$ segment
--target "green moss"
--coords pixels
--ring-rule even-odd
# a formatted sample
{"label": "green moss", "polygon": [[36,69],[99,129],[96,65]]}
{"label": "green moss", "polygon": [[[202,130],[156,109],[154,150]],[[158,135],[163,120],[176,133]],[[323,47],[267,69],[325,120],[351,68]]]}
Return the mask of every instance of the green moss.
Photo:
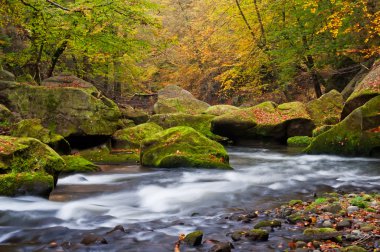
{"label": "green moss", "polygon": [[163,128],[155,123],[149,122],[151,123],[146,123],[133,127],[123,129],[116,132],[115,133],[112,138],[113,140],[113,146],[116,148],[140,148],[141,143],[144,139],[149,137],[163,130]]}
{"label": "green moss", "polygon": [[0,195],[7,196],[32,195],[44,196],[48,196],[48,195],[53,188],[54,184],[54,180],[52,176],[43,172],[19,173],[13,173],[15,172],[7,174],[0,174]]}
{"label": "green moss", "polygon": [[166,129],[179,126],[186,126],[191,127],[197,131],[203,134],[209,138],[217,141],[222,139],[220,136],[216,135],[211,132],[211,120],[216,116],[203,114],[201,115],[194,115],[179,113],[174,113],[170,114],[160,114],[154,115],[150,118],[149,122],[155,123]]}
{"label": "green moss", "polygon": [[239,110],[239,108],[234,106],[228,105],[215,105],[207,108],[204,112],[206,114],[217,116],[223,115],[236,110]]}
{"label": "green moss", "polygon": [[96,148],[80,151],[80,155],[91,162],[109,164],[128,163],[132,163],[134,164],[139,161],[139,151],[135,149],[126,149],[121,152],[114,152],[105,146],[104,146]]}
{"label": "green moss", "polygon": [[364,198],[359,196],[358,196],[354,198],[350,201],[351,205],[356,206],[358,206],[360,208],[364,208],[368,207],[368,202],[366,202]]}
{"label": "green moss", "polygon": [[198,100],[194,98],[170,98],[166,99],[159,99],[155,105],[154,106],[154,112],[157,114],[176,113],[197,114],[204,112],[209,106],[208,104],[202,101]]}
{"label": "green moss", "polygon": [[315,201],[315,203],[319,205],[320,204],[326,203],[328,201],[327,198],[317,198]]}
{"label": "green moss", "polygon": [[293,147],[306,147],[311,143],[313,138],[306,136],[293,136],[295,137],[288,138],[287,141],[288,146]]}
{"label": "green moss", "polygon": [[261,221],[254,226],[254,229],[258,229],[264,227],[281,227],[282,224],[281,221],[277,220],[269,220],[265,221]]}
{"label": "green moss", "polygon": [[184,239],[185,243],[186,243],[191,246],[197,246],[201,245],[203,236],[203,231],[199,230],[194,231],[186,235]]}
{"label": "green moss", "polygon": [[251,240],[258,241],[267,241],[269,237],[269,235],[268,231],[260,229],[253,229],[249,231],[248,236]]}
{"label": "green moss", "polygon": [[359,246],[353,245],[355,246],[350,246],[342,248],[341,251],[344,252],[366,252],[367,250]]}
{"label": "green moss", "polygon": [[187,167],[210,168],[214,168],[231,169],[227,152],[222,145],[209,139],[192,128],[183,126],[174,127],[158,133],[149,138],[144,140],[142,144],[142,150],[140,158],[142,165],[158,167]]}
{"label": "green moss", "polygon": [[288,205],[290,206],[301,205],[303,204],[303,201],[301,200],[293,200],[289,201]]}
{"label": "green moss", "polygon": [[363,155],[370,156],[373,150],[380,147],[380,133],[372,130],[380,126],[380,117],[378,114],[380,111],[380,96],[377,96],[358,109],[354,111],[341,122],[329,130],[319,135],[314,139],[309,147],[305,150],[307,153],[314,154],[325,153],[332,154],[355,155]]}
{"label": "green moss", "polygon": [[105,98],[97,98],[90,94],[86,89],[74,88],[56,88],[40,86],[21,85],[17,83],[9,82],[3,84],[3,88],[0,92],[0,96],[4,97],[8,100],[13,111],[18,113],[23,118],[37,118],[41,119],[43,126],[48,127],[54,125],[56,133],[65,137],[74,134],[101,135],[112,135],[118,128],[120,124],[119,119],[122,117],[120,111],[115,103]]}
{"label": "green moss", "polygon": [[331,228],[308,228],[304,230],[303,234],[307,236],[311,236],[316,235],[330,233],[336,233],[337,231],[335,229]]}
{"label": "green moss", "polygon": [[96,165],[84,158],[79,156],[68,155],[66,156],[62,156],[66,163],[66,168],[62,171],[68,173],[87,172],[95,172],[100,170],[100,168]]}
{"label": "green moss", "polygon": [[318,99],[312,101],[307,104],[307,110],[315,123],[318,126],[329,124],[335,124],[340,121],[340,117],[343,107],[344,102],[343,97],[338,91],[333,90],[326,94],[325,94]]}

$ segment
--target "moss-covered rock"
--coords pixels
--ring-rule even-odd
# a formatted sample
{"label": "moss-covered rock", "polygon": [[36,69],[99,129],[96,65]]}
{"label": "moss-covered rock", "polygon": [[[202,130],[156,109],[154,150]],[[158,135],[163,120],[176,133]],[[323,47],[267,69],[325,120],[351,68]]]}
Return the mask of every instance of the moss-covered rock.
{"label": "moss-covered rock", "polygon": [[211,132],[211,122],[216,116],[201,114],[197,115],[193,115],[181,113],[173,113],[171,114],[158,114],[154,115],[150,118],[149,122],[153,122],[159,125],[165,129],[180,126],[186,126],[191,127],[197,131],[203,134],[211,139],[218,141],[223,140],[221,136],[216,135]]}
{"label": "moss-covered rock", "polygon": [[66,166],[63,171],[65,173],[78,173],[95,172],[100,171],[100,167],[80,156],[76,155],[67,155],[61,157],[65,160]]}
{"label": "moss-covered rock", "polygon": [[306,147],[311,143],[313,138],[312,137],[304,136],[296,136],[287,139],[287,145],[290,147]]}
{"label": "moss-covered rock", "polygon": [[144,139],[149,137],[163,130],[163,128],[155,123],[151,122],[150,123],[146,123],[138,125],[138,126],[127,128],[120,130],[117,131],[112,137],[113,146],[114,148],[133,149],[140,148],[141,143]]}
{"label": "moss-covered rock", "polygon": [[277,220],[263,220],[265,221],[261,221],[254,226],[254,229],[258,229],[264,227],[270,227],[274,228],[277,227],[281,227],[282,224],[281,221]]}
{"label": "moss-covered rock", "polygon": [[163,89],[158,92],[158,100],[154,106],[154,112],[157,114],[175,113],[198,114],[204,112],[210,105],[204,102],[197,99],[189,92],[175,85],[169,85]]}
{"label": "moss-covered rock", "polygon": [[309,113],[316,126],[337,124],[340,120],[341,114],[343,107],[344,102],[343,97],[338,91],[333,90],[325,94],[318,99],[309,102],[306,106]]}
{"label": "moss-covered rock", "polygon": [[80,151],[80,155],[86,159],[92,162],[103,164],[120,164],[129,163],[134,164],[139,161],[140,156],[139,155],[140,150],[138,149],[132,149],[114,150],[110,149],[106,146],[102,146],[94,148]]}
{"label": "moss-covered rock", "polygon": [[6,107],[2,104],[0,104],[0,122],[3,121],[9,120],[12,116],[12,112]]}
{"label": "moss-covered rock", "polygon": [[269,237],[269,235],[268,231],[260,229],[253,229],[246,233],[246,237],[251,240],[254,241],[267,241]]}
{"label": "moss-covered rock", "polygon": [[376,62],[371,70],[356,86],[353,93],[349,97],[346,102],[343,109],[341,117],[343,119],[347,117],[351,112],[360,107],[374,97],[380,95],[380,62]]}
{"label": "moss-covered rock", "polygon": [[123,118],[128,119],[133,121],[136,125],[146,123],[149,119],[149,114],[144,111],[140,109],[135,109],[132,107],[128,105],[126,105],[121,108],[120,109]]}
{"label": "moss-covered rock", "polygon": [[329,130],[335,126],[333,125],[325,125],[318,127],[313,130],[312,135],[314,137],[316,137],[321,134]]}
{"label": "moss-covered rock", "polygon": [[46,144],[47,144],[51,147],[56,151],[63,154],[67,154],[71,152],[69,143],[60,135],[54,133],[50,130],[42,126],[40,119],[26,119],[17,123],[13,129],[10,135],[17,137],[28,137],[35,138]]}
{"label": "moss-covered rock", "polygon": [[12,172],[5,174],[0,174],[0,195],[10,197],[24,195],[31,195],[35,196],[48,197],[54,186],[54,181],[53,176],[48,174],[44,172],[22,172],[20,173]]}
{"label": "moss-covered rock", "polygon": [[299,102],[294,102],[278,105],[272,102],[265,102],[253,107],[237,110],[217,117],[212,120],[212,132],[216,134],[234,139],[244,138],[245,139],[249,138],[251,139],[267,137],[271,138],[280,139],[300,135],[311,135],[314,124],[307,112],[304,104]]}
{"label": "moss-covered rock", "polygon": [[304,230],[303,235],[308,238],[312,240],[330,240],[332,239],[336,241],[341,242],[341,233],[336,230],[332,228],[308,228]]}
{"label": "moss-covered rock", "polygon": [[368,251],[364,248],[359,246],[354,245],[352,246],[345,247],[340,250],[343,252],[364,252]]}
{"label": "moss-covered rock", "polygon": [[41,82],[41,85],[44,86],[53,88],[62,87],[67,87],[78,88],[89,89],[92,91],[98,92],[97,91],[96,87],[92,84],[84,80],[72,75],[66,74],[61,74],[63,75],[54,76],[46,79]]}
{"label": "moss-covered rock", "polygon": [[204,112],[206,114],[215,115],[213,116],[218,116],[237,110],[239,110],[239,108],[231,105],[215,105],[207,108]]}
{"label": "moss-covered rock", "polygon": [[[3,194],[8,196],[21,195],[19,194],[38,195],[42,193],[38,188],[42,187],[37,185],[53,185],[45,188],[52,189],[58,178],[58,174],[64,169],[65,165],[64,161],[55,151],[45,144],[36,139],[24,137],[20,138],[5,136],[0,136],[0,173],[2,177],[2,183],[6,183],[6,188],[14,188],[9,192]],[[27,184],[20,183],[21,184],[10,185],[11,181],[23,181]],[[28,185],[33,183],[33,179],[36,179],[36,187],[29,186],[25,187],[26,184]],[[26,191],[22,188],[30,188],[31,191]],[[44,183],[49,179],[48,183]],[[32,189],[36,188],[36,192]],[[40,181],[46,181],[43,183]]]}
{"label": "moss-covered rock", "polygon": [[179,167],[215,168],[227,169],[231,169],[229,162],[229,157],[226,151],[222,145],[206,137],[192,128],[184,126],[179,126],[162,131],[143,141],[140,158],[142,165],[147,166],[172,168]]}
{"label": "moss-covered rock", "polygon": [[184,239],[185,243],[189,245],[190,246],[197,246],[201,245],[203,236],[203,231],[199,230],[194,231],[186,235]]}
{"label": "moss-covered rock", "polygon": [[4,103],[11,111],[16,112],[24,119],[33,118],[41,119],[43,126],[62,136],[66,137],[70,135],[112,135],[119,127],[121,114],[116,104],[110,100],[89,89],[68,87],[49,87],[24,85],[13,82],[0,81],[0,97],[4,98]]}
{"label": "moss-covered rock", "polygon": [[324,153],[331,154],[354,155],[376,156],[379,155],[380,143],[380,134],[379,130],[380,126],[380,96],[377,96],[361,107],[352,112],[352,113],[341,122],[329,130],[315,137],[310,146],[306,150],[307,153],[316,154]]}

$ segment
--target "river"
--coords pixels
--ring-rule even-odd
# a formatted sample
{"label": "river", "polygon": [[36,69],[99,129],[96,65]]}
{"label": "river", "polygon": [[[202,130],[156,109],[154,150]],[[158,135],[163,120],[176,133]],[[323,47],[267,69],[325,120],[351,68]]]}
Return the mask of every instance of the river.
{"label": "river", "polygon": [[[51,195],[50,200],[33,197],[22,197],[14,198],[0,197],[0,251],[139,251],[154,252],[173,251],[173,245],[180,233],[187,233],[199,228],[205,232],[205,238],[223,241],[231,241],[227,235],[240,224],[226,218],[237,211],[254,211],[278,206],[291,199],[311,199],[314,193],[330,192],[338,190],[349,191],[355,190],[372,192],[380,190],[380,159],[362,158],[352,158],[323,155],[300,155],[290,151],[284,147],[273,146],[269,148],[259,147],[229,147],[230,162],[234,170],[228,171],[193,169],[152,169],[121,165],[103,166],[103,172],[94,174],[77,174],[59,178],[57,187]],[[249,251],[275,251],[275,246],[283,239],[281,231],[265,243],[246,245],[257,248]],[[107,240],[108,244],[85,246],[79,243],[83,236],[90,233],[101,235]],[[122,225],[126,232],[116,232],[106,235],[115,225]],[[202,247],[185,251],[205,251]],[[247,251],[246,248],[236,248],[232,251]]]}

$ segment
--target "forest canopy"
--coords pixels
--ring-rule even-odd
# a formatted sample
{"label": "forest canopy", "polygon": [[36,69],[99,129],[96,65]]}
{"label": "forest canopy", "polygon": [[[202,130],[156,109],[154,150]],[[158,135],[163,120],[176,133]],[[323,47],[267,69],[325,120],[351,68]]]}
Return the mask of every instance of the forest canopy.
{"label": "forest canopy", "polygon": [[292,84],[302,85],[296,80],[305,75],[314,88],[314,95],[319,97],[328,86],[328,77],[337,74],[358,71],[358,66],[379,56],[380,52],[380,3],[376,0],[178,0],[96,0],[92,1],[78,0],[0,0],[1,29],[0,38],[0,65],[16,74],[19,80],[40,83],[43,79],[59,73],[70,73],[99,84],[105,92],[117,96],[137,90],[151,92],[164,85],[176,83],[199,94],[205,83],[215,83],[217,95],[227,101],[237,94],[254,95],[270,92],[285,92]]}

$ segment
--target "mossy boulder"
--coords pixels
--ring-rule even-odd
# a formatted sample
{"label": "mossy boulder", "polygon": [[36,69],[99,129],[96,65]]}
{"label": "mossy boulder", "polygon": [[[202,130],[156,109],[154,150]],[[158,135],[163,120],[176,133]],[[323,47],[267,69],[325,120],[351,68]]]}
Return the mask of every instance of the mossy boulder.
{"label": "mossy boulder", "polygon": [[306,150],[307,153],[314,154],[319,154],[323,153],[330,154],[353,155],[378,156],[380,151],[380,96],[377,96],[369,101],[364,105],[355,110],[341,122],[330,129],[314,138],[310,146]]}
{"label": "mossy boulder", "polygon": [[185,243],[189,245],[190,246],[198,246],[202,244],[203,232],[204,231],[198,230],[195,231],[190,233],[186,235],[184,239]]}
{"label": "mossy boulder", "polygon": [[7,121],[11,119],[12,117],[12,112],[6,107],[2,104],[0,104],[0,122],[5,121]]}
{"label": "mossy boulder", "polygon": [[112,144],[114,148],[121,148],[123,149],[127,148],[137,149],[135,148],[140,148],[141,142],[145,139],[163,130],[163,128],[155,123],[151,122],[147,123],[141,124],[140,125],[133,127],[123,129],[116,132],[115,133],[112,137]]}
{"label": "mossy boulder", "polygon": [[281,227],[282,224],[281,221],[277,220],[263,220],[265,221],[261,221],[254,226],[254,229],[258,229],[264,227],[270,227],[272,228]]}
{"label": "mossy boulder", "polygon": [[260,229],[253,229],[246,233],[246,237],[251,240],[254,241],[267,241],[269,237],[269,235],[268,231]]}
{"label": "mossy boulder", "polygon": [[[58,174],[65,168],[65,161],[52,149],[47,145],[34,138],[23,137],[19,138],[6,136],[0,136],[0,183],[3,188],[1,191],[3,195],[10,196],[22,195],[26,194],[29,195],[48,196],[58,178]],[[35,186],[33,186],[33,182],[35,179]],[[25,188],[29,188],[31,190],[26,190]]]}
{"label": "mossy boulder", "polygon": [[78,155],[64,155],[66,156],[62,156],[66,164],[66,166],[63,171],[65,173],[80,173],[95,172],[100,171],[100,167],[96,165],[88,160]]}
{"label": "mossy boulder", "polygon": [[212,132],[216,134],[234,139],[244,138],[245,139],[249,138],[251,139],[264,138],[285,139],[289,137],[300,135],[305,135],[310,136],[314,126],[314,124],[306,110],[306,107],[303,103],[297,102],[286,103],[279,105],[272,102],[265,102],[253,107],[237,110],[217,117],[212,120]]}
{"label": "mossy boulder", "polygon": [[364,248],[359,246],[354,245],[352,246],[345,247],[340,250],[343,252],[364,252],[368,251]]}
{"label": "mossy boulder", "polygon": [[335,126],[333,125],[324,125],[319,127],[318,127],[313,130],[312,135],[314,137],[315,137],[329,130]]}
{"label": "mossy boulder", "polygon": [[158,133],[147,139],[142,142],[141,152],[140,156],[141,164],[145,166],[174,168],[179,167],[211,168],[230,169],[229,161],[229,157],[226,151],[222,145],[206,137],[192,128],[184,126],[179,126],[168,129]]}
{"label": "mossy boulder", "polygon": [[344,103],[343,97],[337,90],[333,90],[323,95],[318,99],[309,102],[306,106],[309,114],[316,126],[337,124],[340,120],[340,118]]}
{"label": "mossy boulder", "polygon": [[306,147],[311,143],[313,138],[312,137],[304,136],[296,136],[287,139],[287,145],[290,147]]}
{"label": "mossy boulder", "polygon": [[144,111],[140,109],[135,109],[131,106],[128,105],[124,105],[120,110],[122,114],[122,117],[126,119],[132,120],[136,125],[146,123],[149,119],[149,114]]}
{"label": "mossy boulder", "polygon": [[139,161],[140,155],[139,157],[140,149],[130,149],[114,150],[104,145],[97,147],[80,151],[79,155],[92,162],[103,164],[123,164],[127,163],[134,164]]}
{"label": "mossy boulder", "polygon": [[195,115],[180,113],[173,113],[171,114],[158,114],[154,115],[150,118],[149,122],[153,122],[159,125],[165,129],[180,126],[186,126],[191,127],[199,132],[212,139],[217,141],[222,139],[221,137],[216,135],[211,132],[211,121],[216,117],[212,115],[201,114]]}
{"label": "mossy boulder", "polygon": [[0,81],[0,97],[4,103],[10,110],[19,114],[24,119],[36,118],[41,119],[43,126],[64,137],[72,135],[112,135],[119,127],[121,114],[119,109],[114,102],[89,89],[68,87],[55,87],[35,86],[25,85],[13,82]]}
{"label": "mossy boulder", "polygon": [[231,105],[215,105],[207,108],[204,112],[206,114],[215,115],[213,116],[218,116],[237,110],[239,110],[239,108]]}
{"label": "mossy boulder", "polygon": [[26,119],[21,121],[16,124],[11,132],[11,135],[17,137],[28,137],[35,138],[48,145],[52,148],[59,153],[63,154],[67,154],[71,152],[70,146],[68,142],[60,135],[54,133],[50,130],[42,126],[40,119]]}
{"label": "mossy boulder", "polygon": [[345,118],[353,111],[367,102],[374,97],[380,95],[380,62],[377,62],[372,66],[371,70],[356,86],[353,93],[350,95],[345,104],[342,112],[341,119]]}
{"label": "mossy boulder", "polygon": [[154,106],[154,111],[156,114],[177,113],[196,114],[204,112],[210,105],[204,102],[197,99],[189,92],[175,85],[169,85],[163,89],[158,92],[158,100]]}
{"label": "mossy boulder", "polygon": [[337,229],[329,228],[308,228],[304,230],[303,235],[309,240],[334,240],[340,242],[341,242],[341,233],[336,230]]}

